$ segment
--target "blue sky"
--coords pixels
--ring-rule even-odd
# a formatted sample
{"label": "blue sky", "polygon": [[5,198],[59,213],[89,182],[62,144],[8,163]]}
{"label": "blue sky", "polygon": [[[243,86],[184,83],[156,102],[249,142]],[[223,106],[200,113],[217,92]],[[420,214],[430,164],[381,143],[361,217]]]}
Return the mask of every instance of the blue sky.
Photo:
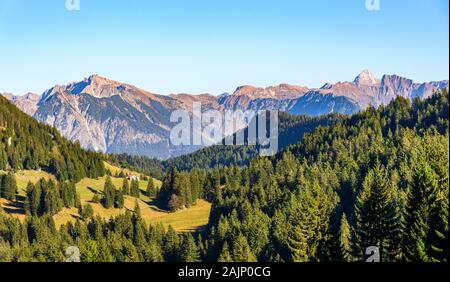
{"label": "blue sky", "polygon": [[79,80],[94,73],[124,82],[128,82],[155,93],[214,93],[232,92],[237,86],[245,84],[264,86],[286,83],[318,87],[327,82],[351,80],[364,68],[370,68],[377,77],[385,73],[402,75],[418,81],[449,79],[449,59],[448,0],[380,0],[381,10],[369,12],[365,7],[365,0],[272,0],[80,0],[80,11],[66,11],[66,0],[0,0],[0,90],[20,94],[30,91],[40,93],[50,86]]}

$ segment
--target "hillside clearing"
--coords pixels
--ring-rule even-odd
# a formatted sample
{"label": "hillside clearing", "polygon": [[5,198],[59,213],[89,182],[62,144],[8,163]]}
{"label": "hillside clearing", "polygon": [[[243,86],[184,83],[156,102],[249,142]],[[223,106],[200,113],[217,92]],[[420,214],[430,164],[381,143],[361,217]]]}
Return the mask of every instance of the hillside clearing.
{"label": "hillside clearing", "polygon": [[[141,195],[139,199],[134,198],[129,196],[125,196],[124,209],[106,209],[100,204],[90,202],[95,194],[102,195],[106,176],[97,179],[85,178],[76,184],[76,188],[82,204],[90,203],[94,210],[94,215],[106,219],[134,210],[136,201],[138,201],[142,217],[147,224],[153,224],[162,223],[166,228],[170,225],[178,232],[189,232],[198,230],[205,226],[208,222],[211,208],[211,204],[203,200],[199,200],[197,204],[191,208],[178,211],[174,213],[169,213],[160,209],[153,203],[153,199],[147,197],[144,193],[148,185],[148,181],[140,180],[139,185],[141,191]],[[15,173],[19,196],[24,197],[28,182],[36,183],[42,178],[56,180],[53,175],[43,171],[24,170]],[[4,199],[0,199],[0,205],[5,213],[17,218],[22,222],[25,220],[25,213],[22,200],[17,202],[12,202]],[[57,228],[68,222],[75,222],[79,217],[77,208],[69,209],[65,208],[53,217]],[[111,171],[113,175],[121,172],[139,175],[141,174],[126,169],[122,169],[109,164],[105,162],[105,167]],[[121,189],[123,182],[123,178],[111,177],[112,182],[117,189]],[[154,179],[154,183],[157,188],[160,188],[162,184],[160,180]]]}
{"label": "hillside clearing", "polygon": [[15,176],[17,184],[18,189],[18,193],[21,197],[26,195],[26,188],[29,182],[36,183],[41,179],[43,178],[47,180],[51,179],[55,181],[56,181],[56,179],[53,175],[43,171],[26,170],[22,170],[15,173]]}
{"label": "hillside clearing", "polygon": [[[149,204],[139,199],[138,203],[141,210],[142,217],[147,224],[153,224],[162,223],[166,228],[170,225],[178,232],[190,232],[199,230],[205,226],[208,222],[211,208],[211,204],[203,200],[199,200],[197,204],[191,208],[172,213],[162,211],[152,204]],[[82,204],[88,203],[91,204],[94,210],[94,215],[107,219],[123,214],[127,211],[133,211],[135,206],[136,199],[131,197],[125,197],[125,205],[124,209],[105,209],[101,204],[91,203],[87,201],[82,201]],[[68,221],[75,222],[78,217],[78,210],[74,208],[72,209],[65,209],[56,215],[54,217],[55,223],[58,227],[68,222]]]}

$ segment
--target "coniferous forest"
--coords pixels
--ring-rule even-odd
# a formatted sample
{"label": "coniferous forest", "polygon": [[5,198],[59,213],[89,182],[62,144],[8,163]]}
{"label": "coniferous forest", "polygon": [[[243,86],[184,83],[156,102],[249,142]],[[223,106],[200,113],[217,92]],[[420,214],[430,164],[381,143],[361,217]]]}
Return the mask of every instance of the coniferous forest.
{"label": "coniferous forest", "polygon": [[[56,180],[42,180],[27,187],[25,201],[26,219],[22,222],[0,210],[0,262],[48,261],[66,261],[66,247],[78,245],[83,262],[160,262],[164,261],[275,262],[358,262],[367,260],[366,250],[371,247],[378,248],[381,262],[449,262],[448,224],[449,212],[449,96],[446,90],[427,99],[410,101],[399,97],[386,106],[372,107],[351,116],[323,117],[311,120],[292,120],[293,125],[310,124],[310,130],[288,125],[283,133],[289,141],[275,157],[259,157],[253,152],[238,151],[238,156],[214,146],[198,154],[198,165],[179,167],[176,160],[161,162],[124,156],[107,156],[85,150],[61,137],[55,129],[38,123],[0,97],[0,171],[5,171],[0,178],[0,197],[12,201],[17,198],[17,184],[13,172],[20,169],[43,170],[54,175]],[[85,177],[100,177],[106,174],[103,160],[112,160],[143,170],[157,169],[163,186],[158,191],[150,181],[146,193],[155,197],[161,208],[171,212],[192,207],[200,198],[212,202],[212,208],[207,227],[196,232],[177,233],[171,226],[167,228],[160,224],[145,224],[139,205],[124,214],[107,220],[93,215],[92,207],[80,204],[74,183]],[[140,196],[136,181],[117,190],[107,179],[102,204],[106,207],[123,206],[123,195]],[[64,207],[77,207],[82,217],[57,228],[52,216]]]}
{"label": "coniferous forest", "polygon": [[94,152],[83,150],[78,143],[73,143],[66,140],[52,127],[39,123],[10,104],[4,97],[0,96],[0,138],[1,142],[0,149],[0,170],[39,169],[45,170],[55,175],[58,180],[71,180],[76,182],[85,177],[96,177],[104,175],[105,171],[102,155]]}

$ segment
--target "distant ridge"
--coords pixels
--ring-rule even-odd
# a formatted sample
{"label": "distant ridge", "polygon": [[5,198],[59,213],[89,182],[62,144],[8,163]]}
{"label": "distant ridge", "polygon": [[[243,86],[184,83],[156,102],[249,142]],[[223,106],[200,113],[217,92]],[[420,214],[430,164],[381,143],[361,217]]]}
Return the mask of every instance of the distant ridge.
{"label": "distant ridge", "polygon": [[326,83],[320,89],[284,84],[264,88],[247,85],[237,87],[235,93],[216,96],[209,94],[194,95],[185,93],[166,96],[153,93],[129,84],[119,82],[94,74],[78,82],[53,86],[40,95],[30,94],[23,96],[15,96],[11,94],[4,94],[9,100],[25,112],[39,121],[52,125],[66,137],[72,140],[78,140],[84,148],[110,153],[125,153],[133,155],[141,155],[165,159],[190,153],[200,148],[199,146],[173,147],[169,142],[170,130],[174,126],[170,122],[170,115],[173,110],[184,109],[192,111],[192,102],[201,102],[204,110],[214,109],[223,111],[228,110],[278,110],[297,115],[317,116],[332,113],[351,114],[366,108],[370,105],[377,106],[388,103],[398,96],[411,99],[430,97],[434,91],[450,87],[448,80],[422,83],[415,83],[413,80],[396,75],[383,75],[381,79],[374,77],[370,70],[364,70],[351,82]]}

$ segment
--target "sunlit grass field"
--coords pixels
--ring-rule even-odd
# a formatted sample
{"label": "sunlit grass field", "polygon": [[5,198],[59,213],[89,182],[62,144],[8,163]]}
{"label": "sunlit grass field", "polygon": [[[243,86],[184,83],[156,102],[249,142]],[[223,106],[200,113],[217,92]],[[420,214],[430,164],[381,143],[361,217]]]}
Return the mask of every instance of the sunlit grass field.
{"label": "sunlit grass field", "polygon": [[[211,208],[211,204],[203,200],[199,200],[197,204],[190,208],[173,213],[169,213],[161,210],[153,204],[141,200],[137,200],[141,211],[142,217],[147,224],[153,224],[162,223],[167,228],[170,224],[177,232],[187,232],[199,230],[208,223],[209,216]],[[133,211],[136,203],[136,199],[132,197],[125,197],[125,207],[122,209],[106,209],[100,204],[90,203],[94,210],[94,215],[106,219],[123,214],[127,211]],[[54,216],[55,224],[59,226],[69,221],[74,222],[78,216],[78,210],[74,208],[72,209],[65,209],[56,215]],[[82,203],[86,203],[86,201],[82,201]]]}
{"label": "sunlit grass field", "polygon": [[[106,176],[96,179],[85,178],[76,184],[77,193],[79,194],[82,204],[90,203],[94,210],[94,215],[107,219],[124,213],[128,210],[133,211],[137,202],[140,208],[142,217],[147,224],[154,224],[161,223],[167,228],[170,224],[177,232],[188,232],[198,230],[207,224],[211,208],[211,204],[203,200],[199,200],[197,204],[191,208],[178,211],[174,213],[169,213],[160,209],[153,203],[153,199],[147,197],[144,193],[148,185],[148,181],[140,180],[139,185],[141,191],[141,195],[139,199],[134,198],[129,196],[125,196],[124,209],[106,209],[100,204],[90,202],[96,193],[101,199],[106,178]],[[42,178],[55,180],[54,176],[48,173],[41,171],[28,171],[19,171],[15,173],[18,190],[20,196],[25,196],[26,187],[29,182],[36,183]],[[23,207],[23,202],[12,202],[1,199],[0,204],[3,208],[3,211],[17,218],[22,221],[26,219]],[[55,223],[58,227],[70,221],[74,223],[79,216],[77,208],[64,209],[54,216]],[[122,171],[126,174],[131,173],[137,175],[141,174],[126,169],[122,169],[109,164],[105,162],[105,168],[110,170],[114,176]],[[122,189],[123,178],[111,177],[112,182],[117,189]],[[155,186],[159,189],[162,184],[160,180],[154,179]]]}

